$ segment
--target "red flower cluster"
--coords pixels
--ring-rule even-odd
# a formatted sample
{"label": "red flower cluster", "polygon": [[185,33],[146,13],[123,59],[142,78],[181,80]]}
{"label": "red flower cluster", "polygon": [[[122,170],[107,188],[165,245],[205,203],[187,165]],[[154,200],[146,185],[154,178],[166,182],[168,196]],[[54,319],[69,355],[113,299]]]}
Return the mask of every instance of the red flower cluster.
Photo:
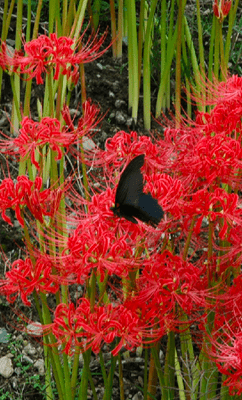
{"label": "red flower cluster", "polygon": [[34,265],[30,258],[27,258],[24,260],[19,259],[13,262],[10,271],[6,272],[6,280],[0,280],[0,294],[5,295],[10,303],[13,303],[20,294],[23,303],[27,306],[32,305],[28,298],[34,291],[38,293],[55,293],[59,290],[59,285],[51,277],[53,265],[51,261],[46,258],[38,257]]}
{"label": "red flower cluster", "polygon": [[88,63],[100,57],[107,49],[98,52],[106,37],[107,32],[98,40],[96,35],[93,39],[90,37],[86,44],[82,48],[80,51],[74,51],[82,40],[85,33],[85,31],[77,42],[68,37],[59,37],[54,33],[50,34],[50,36],[42,35],[24,45],[26,56],[16,54],[12,61],[14,66],[14,70],[18,71],[22,74],[27,74],[29,79],[36,78],[37,84],[43,84],[43,74],[49,74],[51,70],[54,70],[54,79],[58,81],[60,74],[65,75],[72,80],[73,83],[76,84],[79,76],[78,71],[78,65],[82,63]]}
{"label": "red flower cluster", "polygon": [[[43,156],[42,151],[44,146],[57,153],[55,159],[57,161],[63,157],[63,150],[68,151],[71,145],[77,144],[82,136],[89,135],[102,118],[98,118],[98,116],[100,109],[89,100],[83,103],[83,116],[79,121],[78,127],[76,128],[71,120],[68,107],[64,107],[63,116],[68,126],[62,129],[60,122],[55,118],[45,117],[38,122],[37,122],[25,116],[21,122],[21,127],[19,136],[15,138],[8,138],[8,140],[0,140],[1,152],[12,156],[16,156],[22,159],[30,158],[32,164],[39,170],[41,165]],[[3,136],[7,136],[2,133]]]}
{"label": "red flower cluster", "polygon": [[3,220],[12,225],[10,218],[6,214],[7,209],[11,209],[15,211],[16,216],[20,224],[24,227],[24,222],[22,213],[25,207],[27,207],[33,216],[42,223],[44,223],[44,216],[54,217],[58,209],[62,194],[60,189],[55,190],[47,189],[41,191],[42,185],[42,178],[37,177],[34,182],[23,176],[19,176],[16,183],[10,178],[4,179],[0,185],[0,210]]}
{"label": "red flower cluster", "polygon": [[205,266],[199,268],[188,262],[183,260],[181,256],[174,256],[170,251],[166,251],[161,254],[153,254],[151,259],[147,260],[144,268],[140,277],[136,282],[138,290],[137,298],[135,300],[137,304],[146,304],[147,312],[157,318],[158,323],[163,323],[164,316],[173,316],[175,322],[178,305],[187,315],[191,315],[194,310],[204,307],[206,303],[205,298],[208,294],[208,290],[207,278],[205,274]]}
{"label": "red flower cluster", "polygon": [[[28,260],[27,267],[23,264],[23,277],[18,262],[5,283],[1,282],[2,291],[12,300],[19,294],[27,301],[27,281],[36,282],[36,291],[50,287],[54,292],[56,284],[88,284],[86,297],[90,294],[90,275],[106,288],[105,300],[102,293],[94,306],[84,295],[76,305],[58,304],[51,329],[59,344],[63,344],[67,353],[71,351],[72,345],[79,345],[83,351],[90,347],[96,354],[105,343],[110,345],[116,337],[120,340],[113,352],[115,356],[122,346],[131,349],[141,344],[160,339],[167,331],[176,330],[180,323],[198,321],[202,335],[207,335],[204,327],[208,310],[215,305],[214,326],[209,316],[214,358],[222,372],[228,375],[227,385],[241,393],[241,326],[240,322],[242,277],[240,270],[242,255],[241,239],[242,231],[242,206],[240,196],[242,189],[242,141],[242,78],[232,77],[212,90],[214,107],[211,113],[198,113],[194,124],[176,129],[172,127],[167,128],[163,139],[157,140],[132,133],[120,132],[106,142],[106,150],[85,151],[84,158],[90,166],[88,178],[91,200],[86,200],[72,188],[68,193],[67,228],[63,236],[55,231],[52,248],[59,247],[52,262],[56,274],[45,279],[44,266],[42,272],[30,273],[34,268]],[[143,190],[156,198],[165,211],[165,216],[156,230],[140,221],[137,225],[114,215],[110,208],[114,204],[116,186],[123,166],[136,156],[145,153],[145,159],[142,173],[146,182]],[[16,185],[9,179],[4,180],[0,186],[0,210],[5,221],[11,222],[5,213],[7,208],[14,209],[19,220],[23,224],[22,211],[26,206],[41,223],[46,215],[54,215],[59,205],[59,192],[45,190],[41,192],[42,182],[38,177],[33,183],[24,177],[19,177]],[[58,121],[47,119],[43,125],[25,119],[20,136],[15,141],[24,156],[31,154],[33,163],[39,163],[35,157],[36,149],[48,144],[59,156],[63,147],[69,147],[67,130],[60,131]],[[63,113],[68,128],[73,133],[74,141],[95,123],[96,111],[87,105],[85,113],[76,130],[66,108]],[[93,167],[103,168],[102,180],[98,182],[92,172]],[[24,284],[17,287],[17,279]]]}
{"label": "red flower cluster", "polygon": [[56,309],[52,327],[52,331],[59,343],[65,346],[65,353],[70,353],[73,345],[79,346],[85,351],[91,346],[93,353],[98,353],[104,343],[111,344],[116,338],[120,341],[112,351],[113,356],[117,355],[121,348],[124,347],[129,350],[141,345],[142,341],[142,332],[144,328],[141,324],[137,314],[123,305],[115,305],[109,304],[105,306],[94,306],[93,311],[87,298],[80,299],[76,308],[72,302],[68,305],[64,304],[59,304]]}
{"label": "red flower cluster", "polygon": [[81,212],[81,206],[83,206],[83,198],[73,198],[78,210],[74,214],[74,218],[71,219],[70,224],[78,224],[75,230],[69,234],[68,243],[63,255],[62,260],[65,266],[66,275],[76,276],[77,282],[84,283],[92,270],[95,270],[102,280],[107,272],[110,275],[117,275],[120,277],[127,277],[130,270],[137,269],[140,264],[139,258],[135,258],[133,254],[133,250],[136,244],[137,237],[145,237],[145,232],[144,227],[135,225],[130,222],[125,220],[121,227],[119,222],[114,216],[110,208],[114,200],[114,193],[109,189],[99,195],[94,195],[88,204],[89,216]]}
{"label": "red flower cluster", "polygon": [[[48,145],[50,149],[57,152],[56,160],[60,160],[62,156],[62,148],[67,147],[67,149],[72,142],[73,144],[73,137],[68,133],[64,131],[61,131],[60,123],[57,119],[48,117],[43,118],[40,122],[36,122],[32,120],[25,116],[21,123],[22,127],[20,130],[20,135],[16,138],[8,142],[10,150],[12,146],[12,154],[16,154],[16,146],[19,154],[22,158],[30,157],[32,163],[39,169],[40,165],[36,159],[36,148],[39,152],[39,156],[41,159],[41,151],[44,145]],[[3,145],[6,144],[3,140]]]}
{"label": "red flower cluster", "polygon": [[222,303],[218,303],[215,312],[214,330],[209,338],[213,350],[210,349],[210,355],[215,361],[220,372],[228,377],[222,384],[228,386],[231,395],[242,395],[242,389],[242,325],[241,321],[242,307],[242,275],[241,275],[234,279],[233,285],[223,297],[222,299]]}

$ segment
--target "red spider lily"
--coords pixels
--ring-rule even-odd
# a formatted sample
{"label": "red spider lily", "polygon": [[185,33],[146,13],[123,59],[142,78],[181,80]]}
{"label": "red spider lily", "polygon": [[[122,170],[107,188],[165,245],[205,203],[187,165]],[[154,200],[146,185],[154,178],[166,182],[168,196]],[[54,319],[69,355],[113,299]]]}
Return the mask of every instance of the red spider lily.
{"label": "red spider lily", "polygon": [[37,84],[43,84],[42,73],[49,73],[53,68],[54,72],[54,79],[58,81],[60,74],[73,78],[73,82],[76,83],[77,79],[78,69],[78,64],[91,62],[101,56],[106,50],[99,51],[107,35],[106,31],[98,41],[96,34],[93,39],[90,37],[87,43],[82,48],[80,51],[75,52],[75,46],[78,47],[78,43],[82,41],[85,31],[77,43],[72,39],[68,37],[59,37],[59,39],[55,33],[50,34],[50,37],[43,35],[25,44],[24,47],[27,56],[16,56],[13,61],[15,70],[28,75],[28,79],[36,78]]}
{"label": "red spider lily", "polygon": [[173,314],[177,308],[178,304],[189,316],[195,310],[205,305],[205,295],[208,294],[206,290],[207,286],[207,279],[204,275],[204,267],[200,269],[192,264],[185,261],[179,256],[175,256],[167,250],[162,254],[155,255],[145,262],[145,266],[140,277],[137,281],[138,294],[136,300],[137,304],[145,303],[149,313],[153,312],[154,317],[161,318],[169,313]]}
{"label": "red spider lily", "polygon": [[217,134],[212,137],[204,137],[198,144],[195,150],[200,163],[197,166],[201,176],[206,177],[209,184],[213,180],[217,179],[217,180],[221,179],[225,182],[230,182],[230,178],[236,178],[237,175],[242,166],[242,150],[240,142],[229,137],[222,133],[223,134]]}
{"label": "red spider lily", "polygon": [[242,150],[240,137],[235,139],[227,136],[227,132],[219,132],[214,135],[215,130],[213,125],[207,121],[207,125],[204,125],[206,132],[205,137],[202,128],[197,136],[197,129],[194,136],[195,142],[190,137],[189,129],[180,136],[175,137],[175,130],[169,130],[166,134],[174,137],[174,151],[172,155],[172,165],[170,169],[174,174],[179,176],[179,178],[185,187],[193,187],[194,191],[208,185],[215,188],[223,182],[232,186],[239,183],[241,179],[241,160]]}
{"label": "red spider lily", "polygon": [[206,113],[198,113],[197,116],[196,121],[201,127],[205,134],[209,137],[213,137],[214,133],[223,135],[224,137],[225,135],[229,136],[235,140],[241,140],[242,125],[241,122],[242,104],[240,104],[236,101],[230,101],[226,102],[224,101],[219,104],[212,110],[210,114]]}
{"label": "red spider lily", "polygon": [[[205,189],[198,191],[191,196],[191,201],[184,202],[183,214],[191,216],[199,216],[195,228],[196,235],[200,232],[202,220],[205,216],[211,221],[216,221],[219,232],[219,237],[224,240],[228,232],[228,227],[233,225],[235,223],[242,224],[241,216],[241,212],[238,206],[238,195],[232,193],[228,194],[225,190],[218,188],[212,193],[209,193],[207,189]],[[222,226],[218,225],[218,222],[223,222]]]}
{"label": "red spider lily", "polygon": [[19,154],[21,158],[30,157],[31,161],[37,169],[40,169],[40,165],[36,159],[36,149],[38,149],[40,158],[41,156],[41,151],[44,145],[48,145],[51,150],[56,151],[57,154],[55,159],[59,160],[63,157],[62,150],[64,148],[68,148],[75,141],[75,137],[70,132],[61,131],[60,123],[57,119],[48,117],[43,118],[40,122],[36,122],[25,116],[21,123],[22,127],[20,130],[20,134],[17,138],[8,140],[2,140],[0,143],[3,148],[3,152],[13,155]]}
{"label": "red spider lily", "polygon": [[232,226],[230,230],[229,231],[227,238],[228,246],[226,247],[221,250],[226,251],[225,255],[221,257],[221,260],[229,261],[233,266],[234,268],[236,267],[240,269],[242,260],[242,249],[241,244],[242,230],[242,226],[241,226],[235,225],[237,226]]}
{"label": "red spider lily", "polygon": [[229,391],[231,395],[238,395],[242,394],[242,332],[241,315],[242,311],[241,304],[241,290],[242,284],[241,275],[235,279],[235,285],[229,289],[229,291],[224,296],[225,302],[218,303],[215,312],[214,330],[209,338],[211,345],[208,351],[209,356],[215,361],[220,372],[228,377],[222,384],[229,387]]}
{"label": "red spider lily", "polygon": [[1,67],[4,71],[10,69],[11,63],[11,59],[9,53],[8,55],[8,51],[7,46],[5,42],[1,42],[0,51],[0,69]]}
{"label": "red spider lily", "polygon": [[179,200],[184,197],[185,190],[182,183],[179,179],[172,178],[171,176],[164,174],[152,174],[149,176],[145,175],[145,180],[148,182],[145,186],[145,192],[150,192],[153,196],[157,198],[162,207],[165,211],[170,213],[177,218],[180,218],[181,214],[181,210]]}
{"label": "red spider lily", "polygon": [[213,8],[214,14],[220,21],[224,21],[223,20],[228,14],[231,8],[232,2],[231,0],[219,0],[219,4],[218,5],[218,0],[214,0]]}
{"label": "red spider lily", "polygon": [[197,143],[191,151],[187,151],[187,154],[179,155],[175,168],[179,169],[184,178],[186,176],[199,184],[202,180],[204,186],[205,183],[212,184],[216,187],[222,182],[231,184],[240,179],[238,173],[242,165],[241,157],[242,153],[242,149],[239,141],[228,137],[223,133],[210,137],[211,136],[202,137]]}
{"label": "red spider lily", "polygon": [[54,282],[51,277],[51,274],[53,266],[51,262],[47,262],[46,258],[45,259],[39,258],[34,265],[29,257],[24,260],[19,259],[13,262],[10,270],[6,274],[6,280],[0,280],[0,291],[1,295],[5,295],[10,303],[14,302],[19,295],[26,306],[30,306],[31,302],[27,299],[34,291],[44,293],[55,293],[59,290],[59,285]]}
{"label": "red spider lily", "polygon": [[141,240],[145,232],[143,228],[129,222],[124,221],[122,234],[117,235],[117,230],[119,222],[115,219],[110,208],[113,202],[114,196],[110,189],[98,195],[94,195],[88,204],[89,216],[84,214],[80,216],[76,215],[75,219],[79,224],[72,234],[69,235],[67,248],[65,250],[66,258],[63,256],[63,261],[69,274],[76,274],[78,282],[83,282],[88,275],[93,269],[104,278],[106,272],[110,275],[127,276],[129,271],[139,266],[139,260],[135,259],[133,255],[133,249],[136,243],[137,236]]}
{"label": "red spider lily", "polygon": [[82,105],[83,111],[83,116],[78,120],[78,124],[77,128],[75,128],[69,112],[69,107],[65,105],[62,111],[62,115],[73,137],[76,138],[76,141],[85,135],[95,134],[94,129],[102,120],[105,116],[97,117],[100,112],[100,108],[96,105],[91,103],[91,99],[86,100]]}
{"label": "red spider lily", "polygon": [[205,102],[216,107],[209,113],[198,112],[197,114],[196,123],[207,135],[212,136],[216,133],[223,133],[237,140],[241,140],[241,135],[242,127],[241,123],[242,103],[242,78],[234,75],[225,81],[212,83],[211,82],[202,80],[209,99]]}
{"label": "red spider lily", "polygon": [[118,167],[120,167],[124,161],[130,161],[139,154],[146,154],[145,163],[145,170],[150,173],[154,173],[163,169],[163,165],[167,167],[167,163],[171,154],[171,145],[166,143],[163,141],[158,141],[154,144],[149,136],[140,136],[135,132],[127,133],[123,131],[119,131],[112,138],[108,138],[105,145],[107,150],[106,154],[100,152],[100,159],[97,154],[97,163],[99,162],[108,167],[110,172],[110,175],[115,173]]}
{"label": "red spider lily", "polygon": [[65,352],[69,354],[73,344],[81,346],[85,351],[90,347],[97,354],[104,343],[108,344],[113,342],[115,338],[120,338],[119,344],[112,350],[112,355],[116,356],[123,346],[129,350],[141,345],[142,341],[142,335],[143,327],[140,326],[137,314],[121,305],[114,306],[111,304],[104,306],[95,306],[92,311],[89,300],[84,298],[80,300],[76,310],[73,304],[67,305],[61,304],[57,306],[55,313],[55,317],[52,328],[52,332],[56,337],[59,343],[65,346]]}
{"label": "red spider lily", "polygon": [[36,177],[35,182],[31,181],[25,176],[19,176],[15,184],[12,179],[8,178],[4,179],[0,185],[0,210],[3,220],[12,225],[10,218],[6,214],[6,209],[13,209],[19,222],[24,227],[24,221],[21,212],[26,205],[34,217],[42,223],[44,222],[43,216],[54,216],[58,209],[61,198],[61,193],[60,189],[56,190],[46,189],[41,192],[42,182],[42,178]]}

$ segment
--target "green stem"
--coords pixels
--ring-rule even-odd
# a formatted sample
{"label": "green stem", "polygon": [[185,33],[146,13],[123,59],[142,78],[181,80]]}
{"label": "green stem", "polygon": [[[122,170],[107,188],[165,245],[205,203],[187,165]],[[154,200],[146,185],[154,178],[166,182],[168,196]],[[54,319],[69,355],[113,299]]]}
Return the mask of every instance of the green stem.
{"label": "green stem", "polygon": [[141,0],[140,3],[139,23],[138,40],[138,86],[138,93],[140,93],[141,71],[142,67],[142,53],[144,37],[144,14],[145,4],[145,0]]}
{"label": "green stem", "polygon": [[85,197],[88,201],[90,198],[88,190],[88,180],[87,176],[85,160],[84,151],[82,140],[82,138],[80,138],[80,151],[82,167],[83,183],[85,190]]}
{"label": "green stem", "polygon": [[54,104],[53,87],[53,74],[51,73],[50,72],[47,76],[48,87],[49,99],[48,105],[49,111],[49,116],[52,118],[54,118]]}
{"label": "green stem", "polygon": [[151,41],[151,32],[154,25],[154,16],[156,7],[158,0],[153,0],[151,4],[150,12],[147,25],[144,44],[143,70],[143,105],[144,127],[145,129],[150,130],[151,124],[151,108],[150,85],[150,63]]}
{"label": "green stem", "polygon": [[178,386],[179,390],[179,400],[186,400],[185,390],[184,385],[182,373],[176,349],[175,350],[175,369],[177,381]]}
{"label": "green stem", "polygon": [[129,73],[129,106],[132,110],[132,117],[136,125],[137,120],[138,110],[139,95],[138,88],[139,90],[138,77],[138,46],[137,42],[136,19],[136,15],[135,0],[126,0],[126,4],[128,17],[128,51]]}
{"label": "green stem", "polygon": [[234,6],[233,4],[231,7],[231,9],[229,13],[229,24],[226,38],[225,49],[225,63],[227,67],[229,61],[229,57],[231,45],[232,31],[236,16],[237,9],[239,4],[239,0],[235,0]]}
{"label": "green stem", "polygon": [[208,72],[208,79],[211,83],[213,76],[213,67],[214,57],[215,39],[216,22],[216,18],[214,14],[213,16],[213,21],[212,25],[210,41],[209,50],[209,55]]}
{"label": "green stem", "polygon": [[[7,17],[8,1],[9,0],[4,0],[4,6],[3,15],[2,24],[1,41],[4,42],[6,40],[7,36],[6,21]],[[1,94],[2,82],[2,78],[3,72],[2,68],[0,68],[0,100],[1,98]]]}
{"label": "green stem", "polygon": [[196,217],[194,216],[191,223],[187,238],[184,249],[183,255],[183,259],[186,260],[186,259],[188,252],[191,239],[193,231],[194,226],[196,221]]}
{"label": "green stem", "polygon": [[117,58],[117,43],[115,39],[116,39],[116,24],[115,7],[114,0],[110,0],[110,7],[111,25],[111,30],[112,42],[113,40],[112,46],[113,58]]}
{"label": "green stem", "polygon": [[176,27],[173,36],[171,40],[168,44],[167,51],[167,55],[166,64],[162,74],[157,98],[156,107],[156,116],[157,118],[160,114],[161,108],[164,101],[166,88],[168,83],[168,77],[170,73],[170,69],[176,46],[177,40],[178,27],[176,23]]}
{"label": "green stem", "polygon": [[107,391],[106,389],[103,398],[103,400],[110,400],[112,399],[112,395],[113,379],[116,366],[117,360],[118,360],[118,356],[115,356],[115,357],[111,355],[111,366],[109,372],[107,383]]}
{"label": "green stem", "polygon": [[10,6],[8,11],[7,14],[6,24],[5,31],[5,35],[7,35],[3,38],[2,36],[2,40],[6,40],[9,28],[12,16],[13,8],[14,10],[15,0],[11,0]]}
{"label": "green stem", "polygon": [[215,34],[217,38],[214,43],[215,48],[214,55],[214,75],[216,79],[218,79],[219,67],[219,55],[220,39],[221,39],[219,35],[220,35],[219,22],[217,18],[215,18]]}
{"label": "green stem", "polygon": [[122,58],[122,51],[123,33],[123,1],[125,0],[119,0],[118,7],[118,32],[116,49],[117,53],[117,58],[120,59]]}
{"label": "green stem", "polygon": [[103,355],[101,349],[99,353],[100,360],[100,364],[102,372],[102,376],[104,381],[104,385],[106,389],[107,388],[108,380],[106,371],[104,361]]}
{"label": "green stem", "polygon": [[145,359],[144,370],[144,387],[143,385],[144,389],[144,400],[147,400],[148,388],[148,349],[149,348],[145,347],[144,352],[145,352],[145,356],[144,361]]}
{"label": "green stem", "polygon": [[[205,91],[201,83],[201,73],[196,55],[191,33],[188,24],[186,17],[184,15],[184,23],[187,46],[189,50],[190,55],[190,59],[193,69],[194,76],[198,93],[203,93],[202,97],[203,99],[205,95]],[[201,106],[200,101],[197,101],[197,106],[199,110],[203,110],[201,109],[205,108]]]}
{"label": "green stem", "polygon": [[[175,399],[174,398],[174,389],[173,389],[175,385],[175,337],[174,332],[169,332],[168,335],[168,342],[167,344],[166,355],[164,373],[165,385],[163,393],[164,398],[168,398],[171,400]],[[165,397],[164,395],[166,392]]]}
{"label": "green stem", "polygon": [[175,99],[176,97],[175,104],[175,108],[176,122],[179,126],[180,121],[181,111],[181,48],[182,36],[183,14],[183,0],[178,0],[178,6],[179,4],[178,13],[178,32],[176,50],[176,78]]}
{"label": "green stem", "polygon": [[122,364],[122,360],[120,352],[119,352],[118,356],[119,366],[119,379],[120,395],[120,400],[125,400],[124,390],[123,373]]}
{"label": "green stem", "polygon": [[[98,400],[94,384],[89,366],[91,351],[90,351],[91,349],[90,348],[87,352],[83,352],[84,366],[82,378],[84,377],[84,378],[87,377],[90,383],[91,388],[92,390],[93,398],[94,400]],[[86,381],[84,384],[85,389],[87,389],[87,378]],[[87,398],[85,397],[80,397],[80,394],[79,396],[79,400],[82,400]],[[83,392],[86,393],[86,392],[87,391]],[[84,376],[85,373],[85,377]],[[85,369],[85,372],[84,371]],[[82,380],[83,382],[83,379]],[[80,392],[81,394],[81,391]]]}
{"label": "green stem", "polygon": [[[61,363],[60,359],[60,355],[56,349],[57,349],[56,345],[56,340],[53,334],[51,332],[47,335],[43,337],[49,342],[45,344],[49,347],[49,351],[47,357],[51,356],[51,362],[54,374],[59,396],[62,399],[66,398],[65,397],[65,386],[63,372]],[[42,304],[42,308],[43,324],[47,325],[51,325],[52,323],[49,307],[48,307],[46,295],[42,293],[40,293],[41,302]]]}
{"label": "green stem", "polygon": [[162,369],[160,364],[159,359],[157,348],[157,346],[152,346],[151,349],[152,356],[154,361],[158,377],[160,385],[160,387],[162,391],[162,398],[164,398],[165,400],[164,393],[165,383],[164,374],[162,373]]}
{"label": "green stem", "polygon": [[80,34],[80,33],[84,18],[88,0],[81,0],[78,5],[77,11],[76,11],[74,20],[73,22],[70,36],[78,38]]}
{"label": "green stem", "polygon": [[19,83],[18,80],[15,80],[16,74],[10,76],[10,80],[13,94],[14,105],[14,109],[17,115],[18,122],[17,126],[18,126],[22,119],[20,111],[19,99],[19,95],[17,95],[17,87],[19,87]]}

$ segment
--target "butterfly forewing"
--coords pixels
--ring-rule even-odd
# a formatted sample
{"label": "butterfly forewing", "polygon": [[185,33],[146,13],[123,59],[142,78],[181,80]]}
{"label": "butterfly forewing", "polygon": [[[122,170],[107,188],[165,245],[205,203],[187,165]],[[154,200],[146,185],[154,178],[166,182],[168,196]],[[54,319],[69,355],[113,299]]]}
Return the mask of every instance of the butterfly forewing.
{"label": "butterfly forewing", "polygon": [[122,174],[118,185],[115,200],[115,207],[120,206],[124,204],[133,204],[138,201],[138,197],[143,191],[143,178],[140,170],[144,163],[144,155],[142,154],[133,159],[128,165],[125,169]]}

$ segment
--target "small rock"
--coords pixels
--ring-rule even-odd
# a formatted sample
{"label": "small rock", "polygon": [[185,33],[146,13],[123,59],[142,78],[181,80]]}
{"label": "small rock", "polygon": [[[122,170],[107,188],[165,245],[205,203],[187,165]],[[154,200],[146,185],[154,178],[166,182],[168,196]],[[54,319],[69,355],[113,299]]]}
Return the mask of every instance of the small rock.
{"label": "small rock", "polygon": [[118,92],[119,90],[119,86],[120,86],[118,81],[114,81],[116,82],[112,82],[114,83],[112,84],[114,92]]}
{"label": "small rock", "polygon": [[28,324],[26,330],[28,334],[35,336],[42,336],[43,332],[42,326],[41,323],[37,322],[36,323],[30,324]]}
{"label": "small rock", "polygon": [[9,357],[13,355],[7,355],[5,356],[0,358],[0,375],[1,375],[5,378],[10,378],[12,375],[14,371],[11,358]]}
{"label": "small rock", "polygon": [[120,124],[124,124],[126,123],[126,119],[122,112],[121,111],[117,111],[115,117],[117,123]]}
{"label": "small rock", "polygon": [[109,116],[109,117],[111,120],[115,118],[115,113],[113,112],[111,112]]}
{"label": "small rock", "polygon": [[24,348],[23,352],[26,354],[32,355],[36,354],[36,350],[34,346],[33,347],[31,343],[28,343]]}
{"label": "small rock", "polygon": [[5,328],[0,328],[0,343],[7,343],[9,342],[10,334],[8,334]]}
{"label": "small rock", "polygon": [[139,385],[142,387],[144,386],[144,382],[142,376],[138,376],[138,379],[137,377]]}
{"label": "small rock", "polygon": [[108,94],[110,98],[115,98],[116,97],[114,93],[110,91],[109,90],[109,94]]}
{"label": "small rock", "polygon": [[17,389],[19,384],[18,380],[14,375],[11,380],[11,382],[13,389]]}
{"label": "small rock", "polygon": [[115,107],[119,109],[120,107],[121,109],[122,105],[125,105],[125,101],[123,100],[119,100],[119,99],[115,101]]}
{"label": "small rock", "polygon": [[102,71],[104,67],[103,66],[101,63],[97,63],[96,65],[98,69]]}
{"label": "small rock", "polygon": [[24,353],[22,357],[23,361],[24,361],[28,364],[33,364],[33,360],[29,357],[26,355]]}
{"label": "small rock", "polygon": [[143,398],[144,398],[142,393],[140,391],[134,395],[132,399],[133,400],[143,400]]}
{"label": "small rock", "polygon": [[42,376],[46,375],[45,374],[44,361],[45,360],[39,359],[34,363],[34,368],[35,366],[38,370],[38,374]]}
{"label": "small rock", "polygon": [[131,117],[127,119],[126,124],[129,128],[130,127],[134,125],[135,125],[134,121],[135,120]]}
{"label": "small rock", "polygon": [[22,369],[20,367],[16,367],[14,370],[15,374],[18,376],[20,376],[22,372]]}

